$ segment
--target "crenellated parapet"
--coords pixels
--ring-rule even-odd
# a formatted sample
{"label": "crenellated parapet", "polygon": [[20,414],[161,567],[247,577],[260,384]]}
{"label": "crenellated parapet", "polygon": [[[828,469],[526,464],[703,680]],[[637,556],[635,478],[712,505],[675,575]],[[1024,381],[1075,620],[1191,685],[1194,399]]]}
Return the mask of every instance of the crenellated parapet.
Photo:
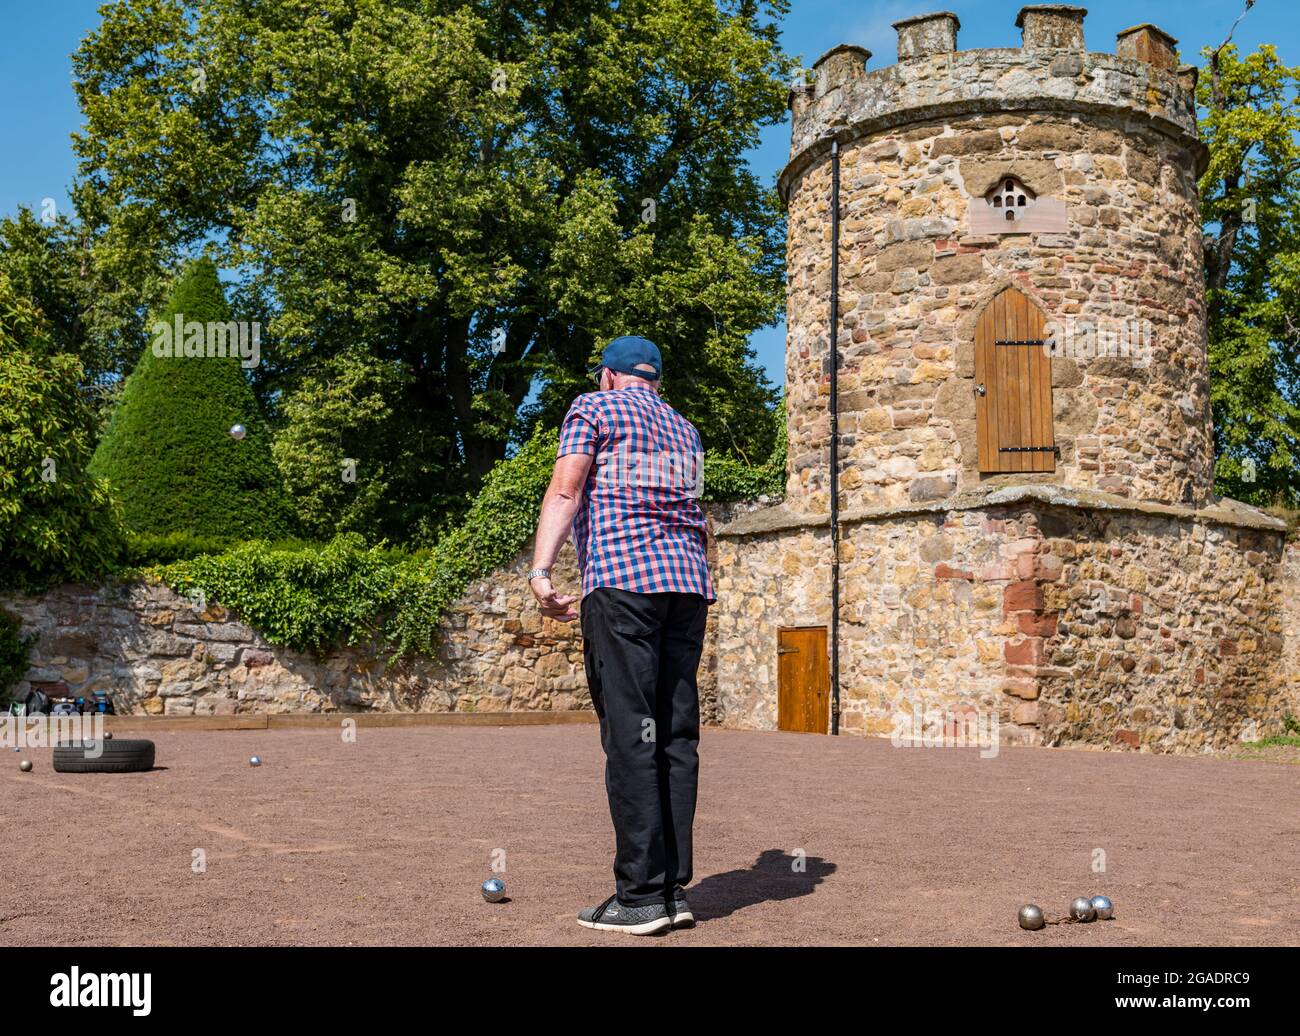
{"label": "crenellated parapet", "polygon": [[832,49],[814,63],[808,82],[790,92],[793,117],[791,158],[779,181],[784,196],[795,178],[828,151],[832,136],[843,143],[918,121],[985,113],[1046,112],[1081,115],[1124,114],[1180,141],[1197,154],[1198,171],[1204,169],[1205,150],[1196,137],[1195,91],[1196,68],[1177,65],[1176,40],[1152,24],[1139,25],[1118,34],[1115,53],[1088,52],[1084,38],[1085,9],[1068,5],[1031,5],[1022,9],[1015,23],[1022,33],[1021,47],[958,51],[959,18],[948,11],[923,15],[893,23],[898,33],[898,63],[870,71],[870,52],[847,43]]}

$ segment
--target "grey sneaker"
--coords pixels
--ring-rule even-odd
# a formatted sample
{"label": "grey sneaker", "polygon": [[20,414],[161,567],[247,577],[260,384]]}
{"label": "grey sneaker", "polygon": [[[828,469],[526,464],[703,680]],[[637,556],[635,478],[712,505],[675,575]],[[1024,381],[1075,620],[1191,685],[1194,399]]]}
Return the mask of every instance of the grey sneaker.
{"label": "grey sneaker", "polygon": [[671,920],[671,924],[674,929],[681,928],[690,928],[694,926],[695,919],[683,892],[678,888],[671,904],[667,908]]}
{"label": "grey sneaker", "polygon": [[582,909],[578,915],[578,924],[596,930],[621,932],[634,935],[652,935],[672,928],[672,921],[663,903],[655,903],[639,906],[629,906],[619,903],[615,894],[597,906]]}

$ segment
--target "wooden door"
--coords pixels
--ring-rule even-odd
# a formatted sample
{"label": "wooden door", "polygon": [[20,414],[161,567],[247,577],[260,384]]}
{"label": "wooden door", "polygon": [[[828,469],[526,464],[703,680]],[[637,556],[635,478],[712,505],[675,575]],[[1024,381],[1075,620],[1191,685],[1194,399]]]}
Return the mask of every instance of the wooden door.
{"label": "wooden door", "polygon": [[1056,455],[1053,422],[1050,358],[1044,346],[1045,315],[1031,300],[1014,288],[1008,287],[987,304],[977,323],[975,345],[975,392],[979,468],[984,473],[1021,472],[1054,472]]}
{"label": "wooden door", "polygon": [[829,665],[826,626],[784,628],[778,629],[778,729],[789,731],[827,733],[829,713]]}

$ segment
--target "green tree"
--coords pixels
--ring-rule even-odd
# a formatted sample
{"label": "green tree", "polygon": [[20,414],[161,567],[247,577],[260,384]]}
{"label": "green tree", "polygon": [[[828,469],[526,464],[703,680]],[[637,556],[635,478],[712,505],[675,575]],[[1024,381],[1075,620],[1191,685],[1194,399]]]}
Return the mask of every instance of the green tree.
{"label": "green tree", "polygon": [[306,531],[323,540],[344,531],[397,540],[432,540],[431,530],[422,525],[432,501],[440,512],[458,513],[461,502],[455,495],[440,497],[440,487],[455,483],[445,464],[418,440],[419,428],[405,430],[395,416],[404,403],[410,375],[401,367],[359,350],[331,356],[302,378],[280,407],[284,423],[271,448]]}
{"label": "green tree", "polygon": [[298,419],[277,409],[332,356],[359,350],[402,371],[404,390],[372,441],[389,443],[405,432],[440,472],[435,493],[420,463],[389,468],[389,491],[436,514],[445,500],[460,498],[539,423],[555,423],[575,393],[590,387],[584,372],[605,340],[620,332],[646,333],[662,346],[668,366],[665,395],[699,425],[707,447],[756,461],[772,452],[772,399],[747,343],[750,332],[776,318],[783,303],[783,224],[774,189],[758,182],[743,159],[763,126],[782,120],[791,62],[779,50],[777,24],[786,0],[577,0],[528,6],[497,0],[324,0],[309,5],[288,0],[125,0],[111,6],[74,56],[76,88],[85,119],[76,199],[107,277],[149,276],[177,252],[217,241],[223,265],[242,271],[240,309],[266,315],[269,360],[254,376],[277,421]]}
{"label": "green tree", "polygon": [[[237,356],[208,356],[209,328],[232,320],[213,262],[205,258],[189,265],[179,279],[169,303],[162,311],[154,328],[174,329],[178,317],[187,330],[181,341],[173,337],[169,349],[154,349],[163,342],[158,336],[147,346],[125,386],[108,427],[94,455],[90,470],[106,479],[123,506],[126,522],[131,531],[236,538],[277,538],[294,531],[294,513],[271,456],[267,427]],[[198,325],[200,355],[180,355],[190,344],[190,325]],[[236,424],[245,426],[246,436],[240,441],[229,433]]]}
{"label": "green tree", "polygon": [[122,379],[137,359],[143,339],[141,332],[148,310],[163,302],[166,284],[160,276],[148,276],[142,281],[132,278],[128,284],[116,283],[102,267],[101,258],[110,253],[107,247],[98,251],[91,249],[87,227],[63,213],[50,220],[38,219],[31,210],[21,206],[15,216],[0,218],[0,269],[7,274],[15,294],[29,301],[42,313],[48,326],[48,339],[28,346],[76,356],[84,366],[83,386],[100,417],[115,398]]}
{"label": "green tree", "polygon": [[1198,101],[1204,113],[1200,131],[1210,150],[1210,163],[1200,183],[1205,237],[1210,367],[1218,491],[1250,503],[1296,506],[1300,500],[1300,300],[1300,68],[1284,66],[1268,44],[1241,60],[1230,43],[1207,53],[1210,73],[1199,78]]}
{"label": "green tree", "polygon": [[113,567],[121,547],[123,527],[104,484],[86,473],[93,443],[94,420],[79,389],[84,371],[78,357],[53,350],[49,329],[37,308],[14,291],[7,274],[0,270],[0,590],[37,590],[53,582],[93,579]]}

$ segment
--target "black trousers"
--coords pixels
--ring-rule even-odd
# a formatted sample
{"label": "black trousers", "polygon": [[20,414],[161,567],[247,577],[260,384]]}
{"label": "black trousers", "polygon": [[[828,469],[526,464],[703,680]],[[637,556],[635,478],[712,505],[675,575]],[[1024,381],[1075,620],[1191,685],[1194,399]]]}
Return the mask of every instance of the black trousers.
{"label": "black trousers", "polygon": [[599,587],[583,597],[580,613],[588,688],[600,722],[601,739],[606,759],[606,788],[616,836],[614,871],[618,900],[627,906],[663,902],[692,878],[692,831],[697,798],[699,721],[697,671],[702,651],[708,604],[703,595],[677,592],[639,593]]}

